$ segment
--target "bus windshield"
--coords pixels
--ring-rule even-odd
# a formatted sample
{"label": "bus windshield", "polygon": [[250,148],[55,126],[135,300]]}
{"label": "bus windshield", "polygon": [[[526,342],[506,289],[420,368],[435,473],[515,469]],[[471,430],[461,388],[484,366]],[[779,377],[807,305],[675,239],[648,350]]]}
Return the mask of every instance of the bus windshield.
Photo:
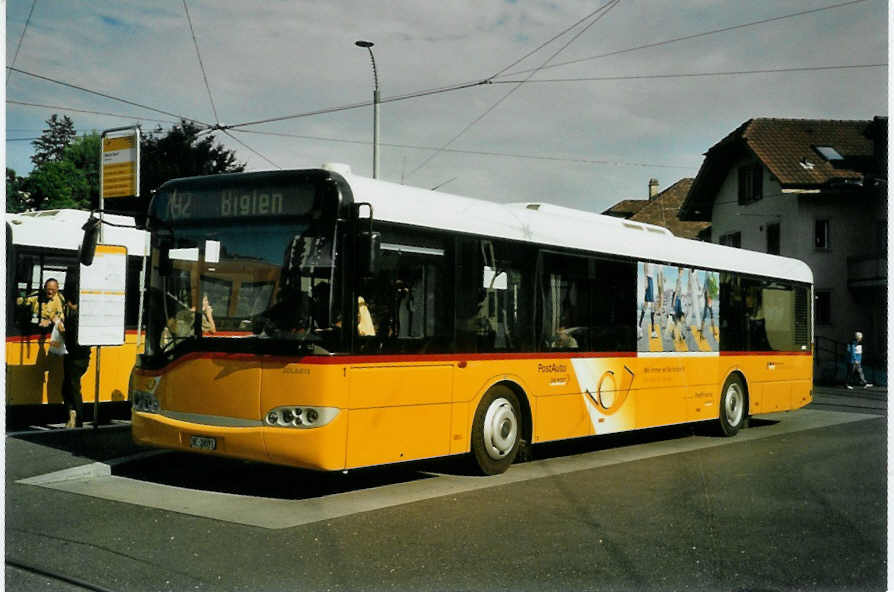
{"label": "bus windshield", "polygon": [[[263,349],[286,353],[309,353],[330,350],[338,337],[339,317],[333,313],[336,221],[333,208],[311,187],[292,189],[283,201],[284,192],[265,191],[256,186],[184,192],[182,188],[160,193],[153,202],[151,263],[145,308],[147,319],[146,358],[168,359],[187,352],[207,349],[254,352]],[[244,209],[239,208],[239,194],[250,196]]]}

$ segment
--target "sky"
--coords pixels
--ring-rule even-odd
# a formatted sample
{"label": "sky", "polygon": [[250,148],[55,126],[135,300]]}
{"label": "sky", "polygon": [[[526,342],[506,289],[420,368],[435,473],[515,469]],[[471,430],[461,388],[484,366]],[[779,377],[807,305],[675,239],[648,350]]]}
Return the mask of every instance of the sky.
{"label": "sky", "polygon": [[[697,173],[705,151],[744,122],[753,117],[863,119],[887,114],[888,66],[828,69],[841,66],[868,66],[888,63],[887,1],[866,0],[787,18],[779,17],[842,4],[848,0],[629,0],[592,2],[537,0],[365,1],[184,0],[5,0],[7,65],[28,73],[7,70],[5,164],[23,176],[31,169],[32,142],[53,113],[69,114],[80,134],[139,123],[144,132],[174,124],[177,115],[210,125],[237,126],[213,136],[236,153],[249,170],[313,168],[330,161],[349,164],[355,174],[372,175],[372,106],[245,126],[240,124],[366,103],[372,100],[373,74],[367,50],[353,45],[358,39],[373,41],[381,98],[380,179],[501,202],[536,201],[599,212],[624,199],[646,199],[649,178],[658,178],[661,190]],[[398,101],[389,98],[482,80],[490,83]],[[166,112],[162,113],[49,82],[34,74]],[[790,72],[741,74],[741,71],[821,68]],[[734,75],[691,76],[734,71]]]}

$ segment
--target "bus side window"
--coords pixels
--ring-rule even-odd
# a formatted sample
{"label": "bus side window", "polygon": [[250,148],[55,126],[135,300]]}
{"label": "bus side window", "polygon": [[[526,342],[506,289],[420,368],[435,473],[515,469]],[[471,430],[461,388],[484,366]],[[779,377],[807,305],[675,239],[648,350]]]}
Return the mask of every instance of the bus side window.
{"label": "bus side window", "polygon": [[531,347],[531,319],[534,267],[536,259],[525,246],[487,239],[460,238],[457,291],[456,328],[457,352],[526,351]]}
{"label": "bus side window", "polygon": [[44,283],[49,279],[55,279],[61,292],[65,297],[66,277],[68,267],[76,265],[76,258],[35,252],[17,254],[15,266],[16,272],[12,289],[15,300],[15,317],[14,321],[17,329],[24,334],[40,332],[39,322],[40,298]]}
{"label": "bus side window", "polygon": [[374,326],[374,337],[365,329],[357,334],[361,339],[361,350],[385,353],[444,353],[450,350],[452,338],[452,327],[450,322],[452,302],[447,287],[448,270],[453,269],[447,260],[449,255],[441,239],[433,236],[408,235],[396,233],[384,233],[378,275],[363,282],[359,295],[363,297]]}
{"label": "bus side window", "polygon": [[590,286],[589,290],[592,313],[589,348],[593,351],[631,351],[635,349],[635,317],[630,314],[629,303],[636,300],[636,263],[596,259],[592,259],[590,263],[591,271],[589,278]]}
{"label": "bus side window", "polygon": [[540,289],[542,306],[541,343],[543,348],[548,351],[572,351],[589,349],[590,328],[594,325],[589,280],[588,261],[585,257],[559,255],[545,252],[542,259]]}
{"label": "bus side window", "polygon": [[744,291],[741,277],[730,272],[720,272],[720,328],[719,335],[721,351],[744,351],[746,347],[746,317]]}
{"label": "bus side window", "polygon": [[10,288],[15,304],[14,321],[15,327],[19,332],[27,334],[31,332],[32,306],[25,301],[34,292],[33,271],[35,260],[30,256],[19,254],[15,263],[15,275],[13,284]]}

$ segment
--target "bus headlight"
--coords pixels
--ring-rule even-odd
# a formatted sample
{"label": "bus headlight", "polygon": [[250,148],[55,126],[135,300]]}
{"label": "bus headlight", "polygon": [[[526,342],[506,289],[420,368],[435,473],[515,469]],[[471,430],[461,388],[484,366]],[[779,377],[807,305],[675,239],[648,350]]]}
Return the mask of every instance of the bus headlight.
{"label": "bus headlight", "polygon": [[339,414],[339,409],[331,407],[285,406],[280,406],[267,412],[265,420],[267,426],[305,429],[321,427],[331,422]]}
{"label": "bus headlight", "polygon": [[157,413],[160,409],[160,403],[153,393],[139,390],[133,390],[131,396],[132,406],[135,411]]}
{"label": "bus headlight", "polygon": [[160,382],[160,377],[149,377],[139,376],[132,374],[129,383],[129,397],[134,411],[157,413],[160,409],[160,404],[155,394]]}

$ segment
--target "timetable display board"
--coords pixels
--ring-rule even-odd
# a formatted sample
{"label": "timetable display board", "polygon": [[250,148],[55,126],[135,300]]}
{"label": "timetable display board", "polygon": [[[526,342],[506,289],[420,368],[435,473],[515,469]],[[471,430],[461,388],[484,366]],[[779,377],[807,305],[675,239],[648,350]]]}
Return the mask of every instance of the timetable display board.
{"label": "timetable display board", "polygon": [[125,340],[125,303],[127,248],[122,246],[97,244],[93,263],[89,266],[80,265],[79,315],[78,343],[87,346],[112,345],[123,345]]}
{"label": "timetable display board", "polygon": [[102,199],[116,198],[139,197],[140,128],[127,128],[104,131],[101,138],[102,149],[100,164],[100,190]]}

